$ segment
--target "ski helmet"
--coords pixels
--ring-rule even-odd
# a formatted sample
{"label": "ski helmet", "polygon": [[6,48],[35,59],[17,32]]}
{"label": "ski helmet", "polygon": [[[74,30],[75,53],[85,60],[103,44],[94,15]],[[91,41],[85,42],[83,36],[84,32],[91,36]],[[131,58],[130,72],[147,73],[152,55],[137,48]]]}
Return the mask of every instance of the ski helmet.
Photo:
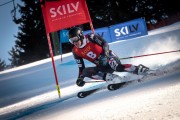
{"label": "ski helmet", "polygon": [[71,29],[70,29],[68,33],[68,35],[70,43],[71,43],[74,44],[72,43],[79,41],[77,40],[81,40],[81,42],[84,38],[83,32],[81,28],[79,27],[75,27]]}

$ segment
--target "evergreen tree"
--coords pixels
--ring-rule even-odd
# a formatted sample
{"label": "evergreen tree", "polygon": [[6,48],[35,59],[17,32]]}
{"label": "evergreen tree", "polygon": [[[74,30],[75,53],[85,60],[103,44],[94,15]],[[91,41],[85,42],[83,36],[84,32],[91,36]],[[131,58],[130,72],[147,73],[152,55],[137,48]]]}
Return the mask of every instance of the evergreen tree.
{"label": "evergreen tree", "polygon": [[[87,3],[92,20],[93,24],[95,28],[104,27],[120,23],[139,18],[144,18],[148,24],[155,24],[164,19],[166,19],[171,15],[174,13],[175,14],[176,12],[180,12],[180,10],[177,1],[173,1],[155,0],[121,0],[123,1],[117,0],[87,0]],[[84,27],[89,29],[86,24]]]}
{"label": "evergreen tree", "polygon": [[[86,0],[87,4],[93,24],[94,28],[105,27],[124,22],[135,19],[141,17],[145,19],[147,23],[151,24],[155,24],[162,20],[167,18],[174,13],[179,11],[179,7],[177,1],[151,0],[122,0],[124,1],[116,0]],[[22,6],[19,5],[20,9],[19,12],[21,17],[18,19],[14,18],[14,22],[19,25],[19,31],[16,37],[15,46],[9,53],[12,57],[10,60],[13,66],[17,66],[25,64],[49,57],[49,52],[48,43],[46,37],[45,27],[40,5],[39,0],[20,0],[25,4]],[[69,44],[63,44],[64,51],[69,52],[71,48]],[[89,24],[83,24],[84,30],[90,29]],[[58,0],[43,0],[43,2],[48,1],[60,1]]]}
{"label": "evergreen tree", "polygon": [[9,52],[8,52],[11,57],[9,60],[11,63],[10,67],[11,65],[11,67],[15,67],[23,63],[20,62],[22,62],[19,57],[20,57],[19,54],[20,52],[16,46],[11,48],[13,49]]}
{"label": "evergreen tree", "polygon": [[87,0],[88,10],[89,8],[90,15],[92,19],[93,24],[95,27],[96,28],[109,26],[114,24],[118,24],[118,23],[127,21],[131,19],[131,11],[130,13],[127,9],[128,5],[126,1],[112,0]]}
{"label": "evergreen tree", "polygon": [[11,64],[15,66],[18,66],[26,64],[32,62],[49,57],[49,53],[48,44],[46,37],[45,26],[44,28],[43,18],[40,5],[39,0],[21,0],[24,4],[23,6],[19,5],[19,12],[21,17],[18,19],[14,19],[14,22],[19,25],[19,31],[16,37],[15,46],[15,48],[11,48],[13,49],[9,52],[12,57],[11,59],[10,59],[12,63]]}
{"label": "evergreen tree", "polygon": [[6,68],[6,64],[5,61],[4,61],[0,59],[0,71],[2,71]]}

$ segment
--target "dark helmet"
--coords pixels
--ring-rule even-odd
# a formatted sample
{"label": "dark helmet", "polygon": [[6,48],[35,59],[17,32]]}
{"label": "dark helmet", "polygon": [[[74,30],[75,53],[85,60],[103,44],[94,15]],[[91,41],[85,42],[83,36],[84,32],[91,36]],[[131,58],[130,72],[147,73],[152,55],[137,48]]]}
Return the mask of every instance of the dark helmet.
{"label": "dark helmet", "polygon": [[83,40],[84,38],[83,32],[81,28],[79,27],[74,27],[70,29],[68,33],[69,40],[72,44],[73,42],[71,39],[71,38],[78,37],[78,39]]}

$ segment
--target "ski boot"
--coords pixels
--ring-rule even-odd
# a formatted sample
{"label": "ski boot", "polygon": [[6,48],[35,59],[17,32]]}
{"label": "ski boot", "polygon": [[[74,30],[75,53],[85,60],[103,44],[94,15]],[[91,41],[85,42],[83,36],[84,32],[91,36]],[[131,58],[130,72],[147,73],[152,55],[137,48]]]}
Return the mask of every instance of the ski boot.
{"label": "ski boot", "polygon": [[120,76],[116,75],[117,74],[106,73],[105,80],[108,84],[112,84],[121,83],[122,82],[122,78]]}
{"label": "ski boot", "polygon": [[147,75],[149,70],[149,68],[141,64],[137,66],[136,67],[136,68],[133,73],[139,75]]}
{"label": "ski boot", "polygon": [[126,78],[123,78],[115,74],[113,74],[107,73],[105,78],[106,82],[110,85],[107,86],[108,90],[112,90],[110,91],[115,90],[116,90],[120,88],[121,87],[126,84]]}

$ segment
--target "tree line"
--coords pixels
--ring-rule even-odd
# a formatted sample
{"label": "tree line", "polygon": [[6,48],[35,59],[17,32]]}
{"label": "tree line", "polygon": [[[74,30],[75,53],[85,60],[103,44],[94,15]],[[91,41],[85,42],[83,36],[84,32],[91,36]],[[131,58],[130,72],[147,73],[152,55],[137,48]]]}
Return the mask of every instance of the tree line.
{"label": "tree line", "polygon": [[[167,19],[172,15],[179,12],[179,4],[174,0],[169,1],[161,0],[86,0],[87,4],[93,24],[94,28],[98,28],[108,26],[119,23],[125,22],[133,19],[142,18],[145,20],[147,25],[152,25],[157,24],[161,21]],[[15,44],[9,52],[10,57],[9,59],[11,67],[15,67],[30,63],[36,61],[50,57],[48,45],[43,18],[41,10],[41,3],[37,0],[21,0],[24,5],[18,5],[18,11],[21,17],[17,18],[14,14],[13,19],[14,23],[18,25],[18,32],[15,36]],[[64,53],[71,51],[72,45],[69,43],[63,43],[63,49]],[[4,61],[0,59],[0,70],[6,69],[6,65]],[[91,29],[90,28],[89,24],[84,24],[80,26],[85,30]],[[57,0],[45,0],[48,1],[59,1]],[[55,46],[52,47],[55,48]]]}

